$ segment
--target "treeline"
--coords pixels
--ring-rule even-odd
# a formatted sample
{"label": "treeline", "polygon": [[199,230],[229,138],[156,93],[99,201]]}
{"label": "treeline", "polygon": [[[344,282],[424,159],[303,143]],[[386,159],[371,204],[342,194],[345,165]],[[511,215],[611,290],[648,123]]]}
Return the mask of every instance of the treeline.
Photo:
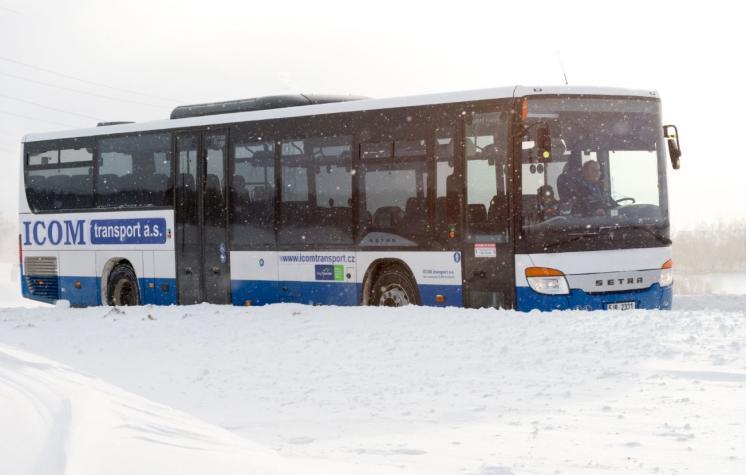
{"label": "treeline", "polygon": [[673,236],[673,242],[674,268],[678,271],[691,273],[710,272],[746,272],[746,219],[727,222],[721,222],[707,226],[694,229],[675,232]]}

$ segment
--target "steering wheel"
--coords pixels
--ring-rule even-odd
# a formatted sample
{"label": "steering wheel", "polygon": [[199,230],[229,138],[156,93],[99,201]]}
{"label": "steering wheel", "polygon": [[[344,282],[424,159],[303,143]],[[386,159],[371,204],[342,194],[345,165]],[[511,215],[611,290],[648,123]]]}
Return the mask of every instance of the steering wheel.
{"label": "steering wheel", "polygon": [[635,198],[631,197],[625,197],[623,198],[622,198],[614,200],[617,204],[619,204],[623,202],[630,201],[633,205],[636,201]]}

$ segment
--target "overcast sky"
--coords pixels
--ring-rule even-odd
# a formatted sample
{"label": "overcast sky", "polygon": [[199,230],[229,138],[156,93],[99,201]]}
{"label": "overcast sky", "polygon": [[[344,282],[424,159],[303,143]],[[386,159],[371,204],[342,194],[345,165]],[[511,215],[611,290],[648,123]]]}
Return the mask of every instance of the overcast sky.
{"label": "overcast sky", "polygon": [[550,85],[564,82],[558,58],[559,50],[571,85],[617,86],[659,90],[663,101],[664,122],[678,124],[684,153],[681,171],[669,173],[672,218],[675,229],[720,219],[746,219],[746,188],[744,181],[746,154],[740,148],[741,111],[746,107],[743,45],[746,41],[741,15],[725,2],[710,1],[696,7],[676,2],[498,2],[448,1],[305,2],[155,1],[34,1],[0,0],[0,157],[4,165],[0,180],[2,213],[13,216],[16,206],[20,138],[24,133],[90,126],[98,120],[148,120],[167,117],[175,105],[283,93],[345,93],[384,97],[513,85]]}

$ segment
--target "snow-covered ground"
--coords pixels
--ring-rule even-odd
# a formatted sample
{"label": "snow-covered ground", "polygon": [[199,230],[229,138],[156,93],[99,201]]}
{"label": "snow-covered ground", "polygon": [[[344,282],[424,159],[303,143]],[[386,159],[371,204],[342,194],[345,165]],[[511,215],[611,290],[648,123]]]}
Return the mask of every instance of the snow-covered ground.
{"label": "snow-covered ground", "polygon": [[[593,473],[746,473],[746,295],[678,296],[674,311],[516,313],[507,311],[421,308],[387,309],[280,305],[244,308],[215,306],[69,309],[50,307],[0,309],[0,473],[413,473],[496,474]],[[0,287],[0,300],[19,303],[9,282]]]}

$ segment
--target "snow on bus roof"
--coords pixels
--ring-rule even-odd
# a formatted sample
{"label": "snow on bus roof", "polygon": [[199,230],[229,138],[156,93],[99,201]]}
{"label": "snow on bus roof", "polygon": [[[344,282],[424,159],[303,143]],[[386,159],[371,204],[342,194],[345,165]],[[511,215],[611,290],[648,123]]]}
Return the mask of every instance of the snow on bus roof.
{"label": "snow on bus roof", "polygon": [[201,116],[178,119],[165,119],[136,123],[29,134],[24,137],[23,142],[34,142],[48,140],[162,130],[234,123],[337,113],[419,106],[538,95],[597,95],[658,97],[657,91],[585,86],[512,86],[506,87],[378,99],[368,99],[253,111]]}

